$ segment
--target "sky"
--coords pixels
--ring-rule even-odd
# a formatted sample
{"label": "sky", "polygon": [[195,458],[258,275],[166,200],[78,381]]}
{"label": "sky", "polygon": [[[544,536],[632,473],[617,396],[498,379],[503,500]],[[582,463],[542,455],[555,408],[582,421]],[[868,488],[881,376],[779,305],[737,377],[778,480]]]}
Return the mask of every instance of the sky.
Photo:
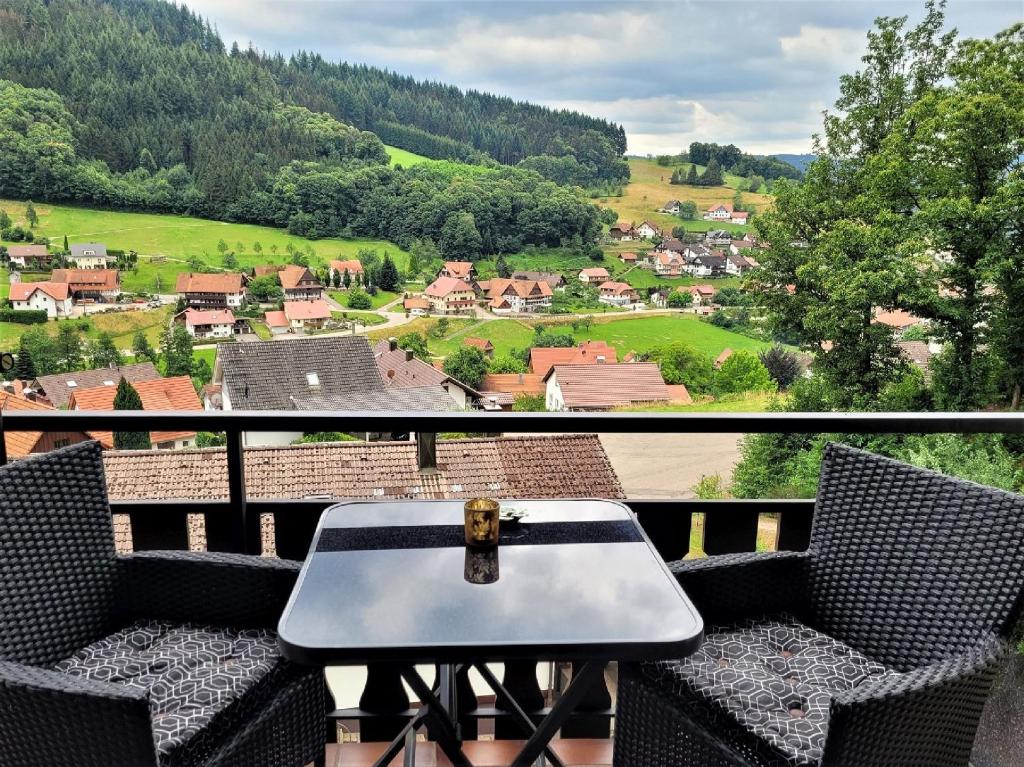
{"label": "sky", "polygon": [[[413,76],[488,91],[557,108],[576,109],[624,125],[631,154],[676,153],[695,141],[729,142],[754,153],[803,153],[811,150],[811,136],[821,129],[821,112],[836,100],[840,74],[857,70],[868,30],[876,16],[909,15],[912,22],[923,15],[924,2],[857,0],[739,0],[654,2],[593,0],[584,3],[555,0],[413,0],[185,0],[185,4],[215,24],[226,42],[289,54],[305,48],[329,59],[370,64]],[[1024,0],[948,0],[947,21],[965,37],[987,37],[1024,18]]]}

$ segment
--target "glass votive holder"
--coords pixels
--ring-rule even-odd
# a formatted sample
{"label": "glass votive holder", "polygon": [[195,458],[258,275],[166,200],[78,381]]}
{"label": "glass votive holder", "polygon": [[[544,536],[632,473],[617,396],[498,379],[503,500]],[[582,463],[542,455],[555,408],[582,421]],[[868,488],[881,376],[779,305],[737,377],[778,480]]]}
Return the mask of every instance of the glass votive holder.
{"label": "glass votive holder", "polygon": [[499,580],[499,550],[497,546],[487,549],[466,548],[465,552],[464,575],[466,581],[475,584],[491,584]]}
{"label": "glass votive holder", "polygon": [[481,548],[497,546],[499,538],[499,522],[500,504],[496,500],[484,498],[476,498],[465,502],[464,509],[465,539],[467,546]]}

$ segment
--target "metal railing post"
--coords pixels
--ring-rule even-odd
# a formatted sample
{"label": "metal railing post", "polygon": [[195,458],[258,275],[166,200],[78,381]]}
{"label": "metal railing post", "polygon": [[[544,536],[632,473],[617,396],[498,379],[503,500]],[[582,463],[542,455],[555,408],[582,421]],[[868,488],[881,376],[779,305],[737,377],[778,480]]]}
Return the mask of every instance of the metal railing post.
{"label": "metal railing post", "polygon": [[235,521],[234,527],[237,531],[236,550],[243,553],[261,553],[253,550],[247,516],[247,507],[244,458],[243,433],[239,430],[228,430],[226,434],[227,468],[230,512]]}
{"label": "metal railing post", "polygon": [[5,465],[7,461],[6,434],[4,428],[3,411],[0,407],[0,466]]}

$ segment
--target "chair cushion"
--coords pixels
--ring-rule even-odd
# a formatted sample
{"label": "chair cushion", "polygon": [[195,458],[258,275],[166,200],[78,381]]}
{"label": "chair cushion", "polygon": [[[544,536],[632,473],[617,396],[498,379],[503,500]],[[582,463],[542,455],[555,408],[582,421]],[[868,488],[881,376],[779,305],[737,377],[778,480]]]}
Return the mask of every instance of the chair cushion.
{"label": "chair cushion", "polygon": [[110,635],[82,649],[57,664],[58,671],[95,680],[131,686],[148,694],[158,760],[162,765],[178,759],[171,758],[232,705],[254,690],[273,670],[279,659],[275,632],[263,630],[237,630],[160,622],[138,623]]}
{"label": "chair cushion", "polygon": [[830,701],[834,694],[854,688],[867,680],[897,674],[839,641],[784,616],[779,619],[761,619],[738,625],[709,628],[701,648],[687,659],[645,664],[644,671],[650,677],[669,684],[678,694],[695,696],[733,719],[745,730],[768,744],[786,761],[795,765],[815,765],[820,764],[827,735]]}

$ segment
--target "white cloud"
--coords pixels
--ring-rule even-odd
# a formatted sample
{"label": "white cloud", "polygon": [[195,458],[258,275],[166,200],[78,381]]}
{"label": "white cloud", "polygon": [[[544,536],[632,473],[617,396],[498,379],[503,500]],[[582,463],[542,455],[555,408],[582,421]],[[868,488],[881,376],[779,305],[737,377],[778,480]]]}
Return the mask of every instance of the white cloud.
{"label": "white cloud", "polygon": [[856,66],[865,45],[865,31],[857,29],[829,28],[806,24],[801,26],[797,35],[779,37],[779,44],[785,61],[791,64],[816,66],[819,76],[833,70],[846,71]]}

